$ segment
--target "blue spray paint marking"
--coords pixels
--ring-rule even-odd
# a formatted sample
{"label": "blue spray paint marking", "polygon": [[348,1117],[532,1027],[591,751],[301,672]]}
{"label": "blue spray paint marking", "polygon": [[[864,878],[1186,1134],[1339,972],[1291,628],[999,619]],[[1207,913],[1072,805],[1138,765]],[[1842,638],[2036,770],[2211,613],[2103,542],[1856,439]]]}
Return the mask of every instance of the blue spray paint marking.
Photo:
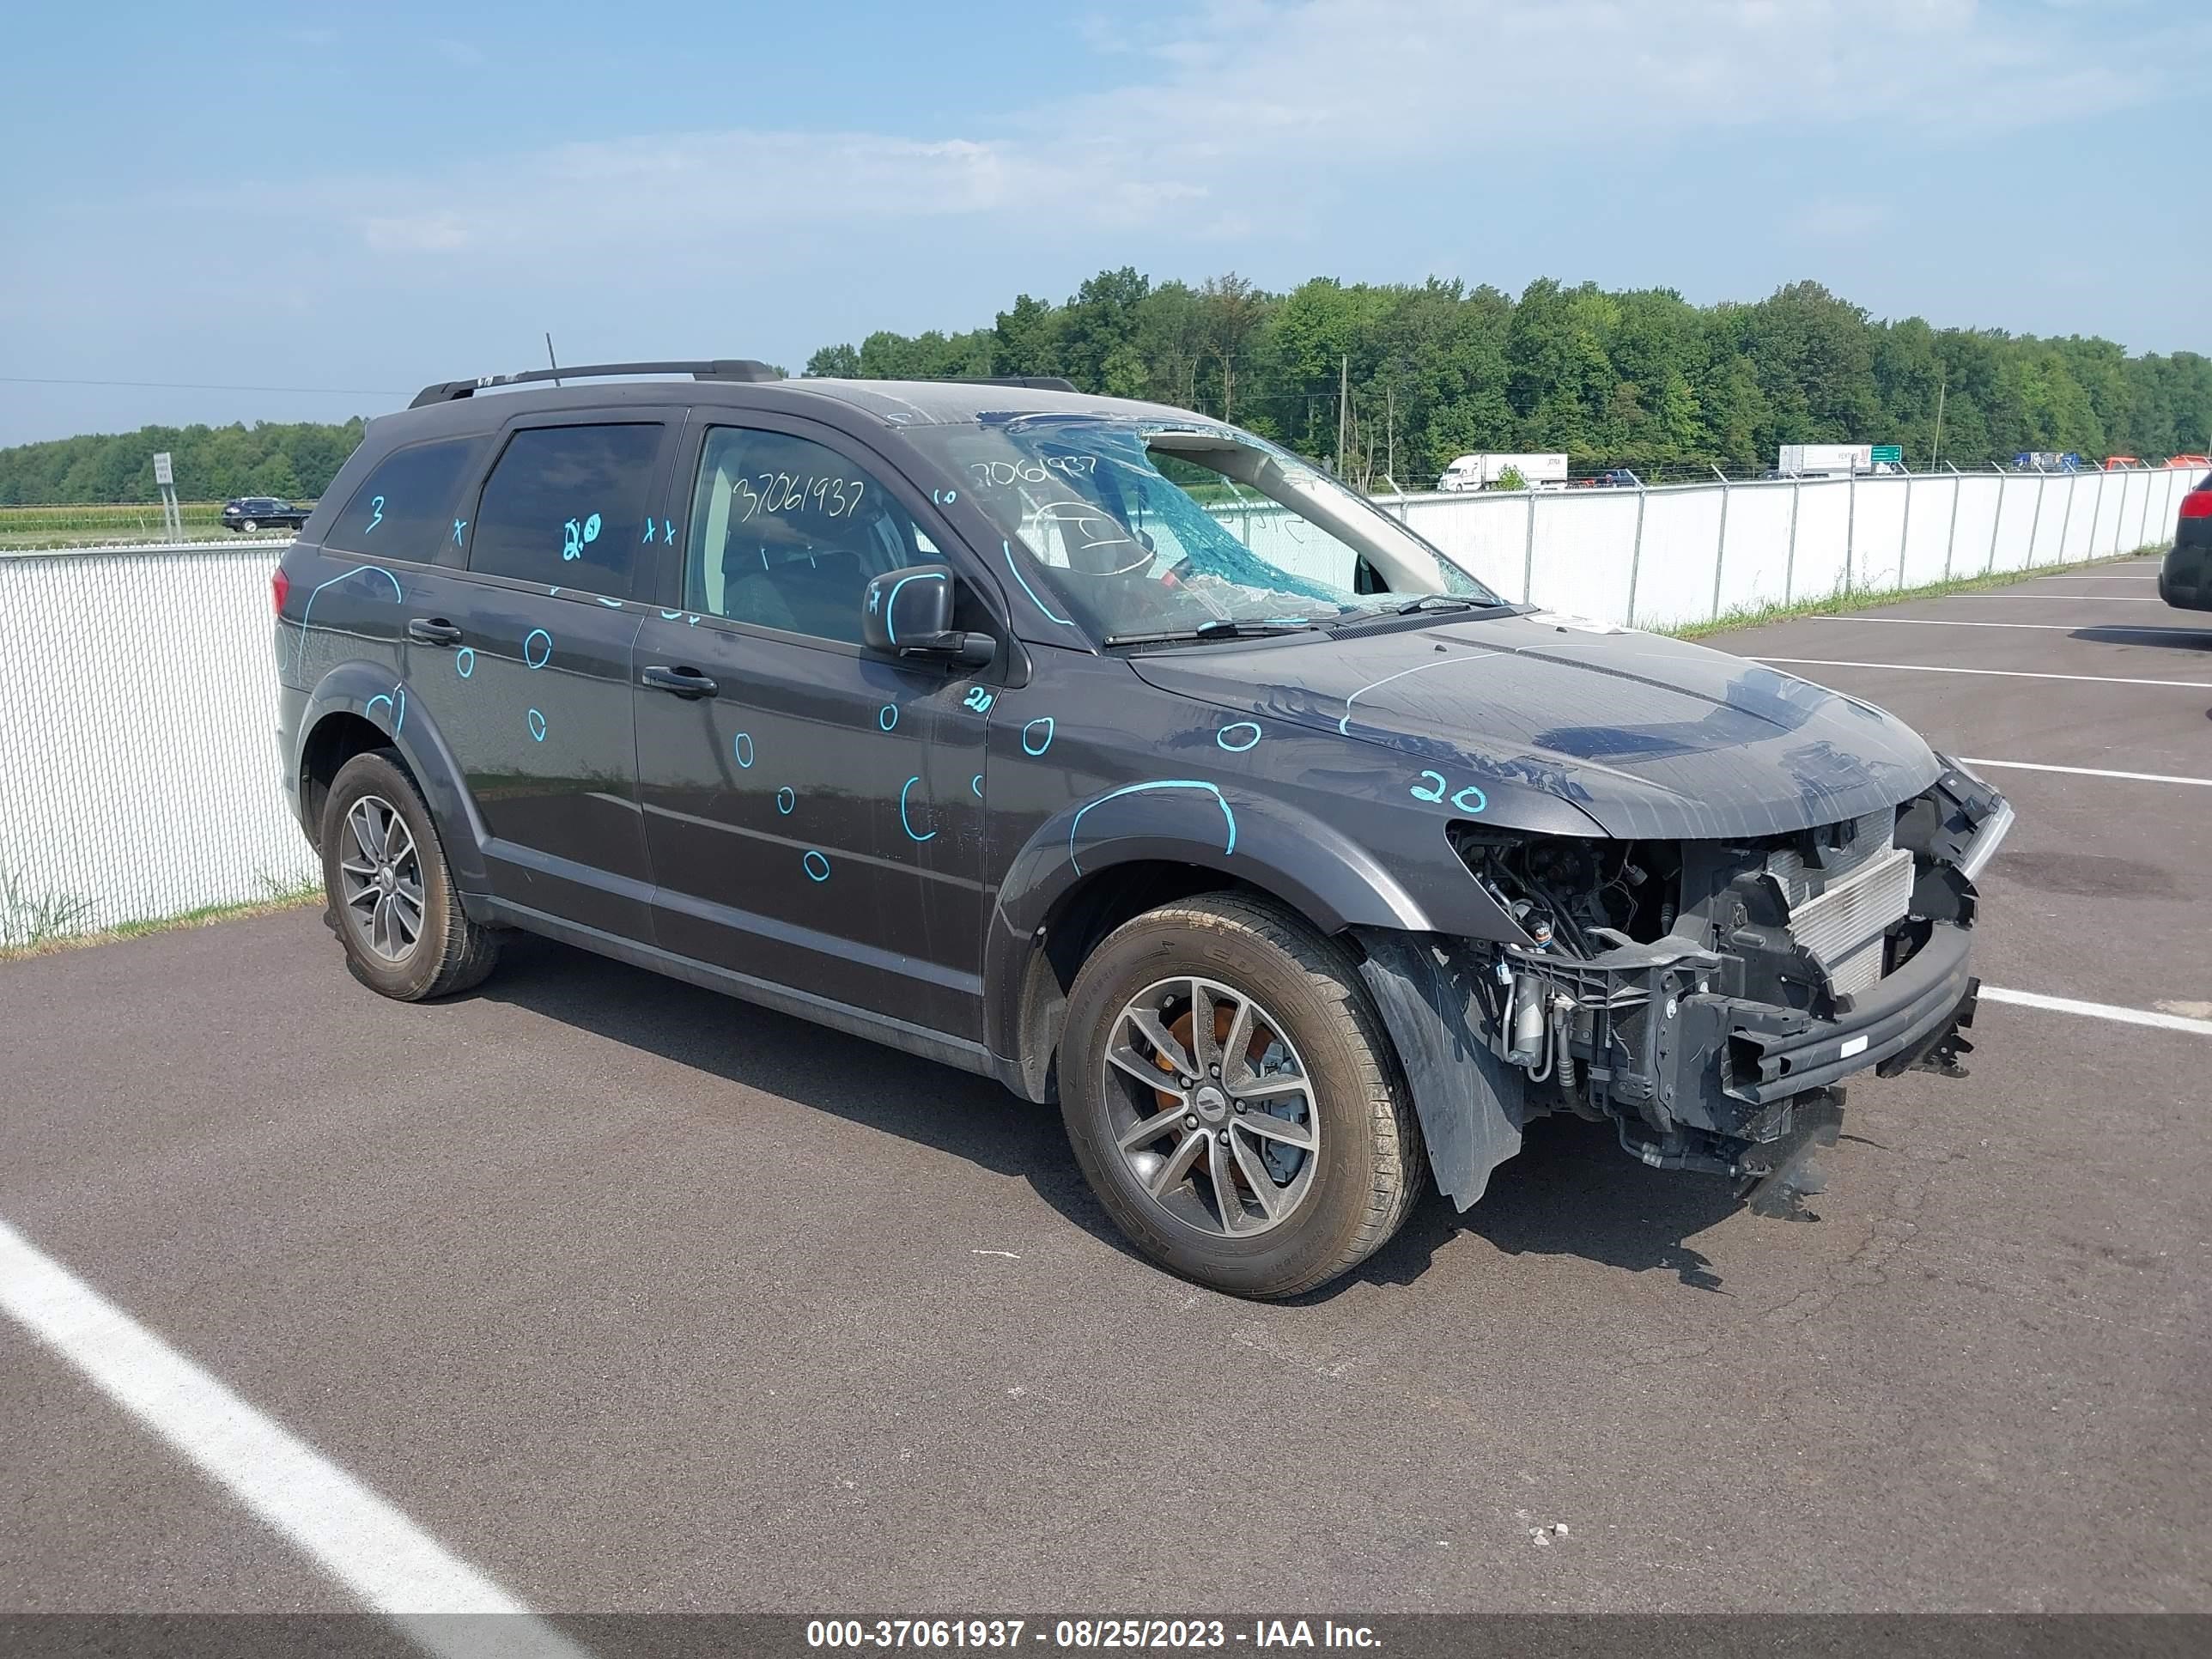
{"label": "blue spray paint marking", "polygon": [[1127,785],[1097,798],[1079,809],[1071,822],[1069,835],[1069,849],[1071,866],[1080,874],[1075,846],[1076,834],[1083,817],[1095,807],[1122,796],[1150,790],[1181,789],[1202,791],[1212,795],[1223,811],[1228,829],[1224,853],[1233,854],[1236,843],[1236,823],[1233,811],[1216,785],[1204,781],[1180,780],[1160,780]]}
{"label": "blue spray paint marking", "polygon": [[1011,551],[1010,544],[1002,538],[1002,550],[1009,568],[1029,597],[1048,620],[1060,625],[1073,627],[1074,623],[1068,618],[1055,614],[1042,600],[1024,575]]}
{"label": "blue spray paint marking", "polygon": [[404,726],[404,714],[406,706],[404,686],[395,686],[396,714],[393,730],[396,735]]}
{"label": "blue spray paint marking", "polygon": [[664,519],[664,540],[666,544],[672,545],[674,538],[672,520]]}
{"label": "blue spray paint marking", "polygon": [[574,518],[563,523],[564,539],[562,556],[567,562],[580,558],[583,546],[596,540],[602,526],[601,516],[595,513],[580,523]]}
{"label": "blue spray paint marking", "polygon": [[[1256,722],[1245,721],[1233,723],[1220,729],[1217,733],[1217,745],[1227,752],[1240,753],[1249,750],[1260,741],[1262,734],[1261,727]],[[1231,733],[1249,732],[1249,738],[1241,742],[1231,742]]]}
{"label": "blue spray paint marking", "polygon": [[816,883],[827,882],[830,874],[830,865],[825,856],[817,850],[810,849],[803,855],[802,863],[808,878]]}
{"label": "blue spray paint marking", "polygon": [[933,489],[932,495],[933,501],[940,504],[951,504],[957,500],[957,490],[950,489],[942,490]]}
{"label": "blue spray paint marking", "polygon": [[700,619],[699,615],[694,614],[689,617],[688,620],[689,625],[696,627]]}
{"label": "blue spray paint marking", "polygon": [[535,707],[527,710],[527,723],[532,740],[543,743],[547,729],[545,717]]}
{"label": "blue spray paint marking", "polygon": [[624,602],[619,599],[604,597],[598,597],[598,602],[605,606],[621,609]]}
{"label": "blue spray paint marking", "polygon": [[391,695],[380,694],[371,698],[365,703],[363,712],[367,714],[374,710],[379,703],[385,705],[388,711],[393,707],[393,700]]}
{"label": "blue spray paint marking", "polygon": [[994,695],[982,686],[975,686],[963,701],[964,706],[975,712],[981,713],[988,712],[994,700]]}
{"label": "blue spray paint marking", "polygon": [[549,596],[557,596],[562,590],[558,586],[549,587]]}
{"label": "blue spray paint marking", "polygon": [[732,741],[733,757],[740,768],[749,769],[754,764],[754,742],[748,732],[741,732],[735,734]]}
{"label": "blue spray paint marking", "polygon": [[[1449,798],[1452,805],[1459,810],[1471,813],[1480,813],[1486,810],[1487,801],[1486,793],[1478,786],[1469,785],[1452,793]],[[1425,780],[1434,780],[1433,788],[1417,784],[1409,792],[1415,799],[1432,803],[1443,800],[1449,786],[1444,775],[1433,770],[1424,769],[1419,775]],[[1474,797],[1471,804],[1468,796]]]}
{"label": "blue spray paint marking", "polygon": [[1346,713],[1338,724],[1340,734],[1347,735],[1353,704],[1358,697],[1406,676],[1439,667],[1474,660],[1501,653],[1486,651],[1461,655],[1446,655],[1433,661],[1419,664],[1361,687],[1347,696]]}
{"label": "blue spray paint marking", "polygon": [[656,520],[651,516],[647,516],[644,521],[644,533],[641,544],[649,544],[654,542],[656,531]]}
{"label": "blue spray paint marking", "polygon": [[471,521],[465,519],[457,518],[453,520],[453,544],[458,547],[463,544],[465,527]]}
{"label": "blue spray paint marking", "polygon": [[679,611],[669,611],[664,610],[659,613],[662,619],[672,622],[680,618],[684,613]]}
{"label": "blue spray paint marking", "polygon": [[925,834],[918,834],[912,829],[908,812],[907,800],[908,793],[921,781],[918,775],[909,778],[902,788],[900,798],[900,813],[902,828],[910,839],[917,842],[923,842],[933,838],[938,832],[933,830]]}
{"label": "blue spray paint marking", "polygon": [[982,788],[983,775],[978,773],[971,777],[971,792],[978,800],[982,799]]}
{"label": "blue spray paint marking", "polygon": [[364,526],[364,535],[374,528],[381,520],[386,497],[379,494],[371,500],[374,513],[371,520]]}
{"label": "blue spray paint marking", "polygon": [[789,816],[795,805],[795,792],[787,786],[778,790],[775,799],[779,814]]}
{"label": "blue spray paint marking", "polygon": [[[1042,757],[1051,745],[1055,730],[1054,718],[1047,715],[1028,722],[1022,729],[1022,745],[1025,753],[1034,757]],[[1043,728],[1042,740],[1033,745],[1030,734],[1040,726]]]}
{"label": "blue spray paint marking", "polygon": [[887,732],[894,729],[898,722],[899,714],[896,707],[891,704],[885,704],[879,709],[878,722],[880,729]]}
{"label": "blue spray paint marking", "polygon": [[[540,668],[549,661],[553,647],[553,642],[549,632],[542,629],[533,629],[523,641],[523,656],[526,666],[532,669]],[[541,639],[544,641],[543,653],[533,659],[532,653],[532,641]]]}
{"label": "blue spray paint marking", "polygon": [[457,672],[460,678],[465,679],[472,677],[476,657],[474,648],[463,647],[457,653],[454,659]]}
{"label": "blue spray paint marking", "polygon": [[[897,592],[909,581],[920,580],[946,580],[945,573],[929,572],[902,577],[891,589],[884,605],[885,619],[889,630],[890,643],[896,645],[895,606]],[[873,611],[877,592],[872,592],[870,595],[870,609]]]}
{"label": "blue spray paint marking", "polygon": [[383,567],[363,565],[341,573],[321,584],[311,591],[301,612],[300,645],[295,661],[295,669],[304,660],[304,651],[314,599],[325,588],[355,575],[370,572],[383,575],[392,583],[394,592],[394,602],[398,604],[404,597],[397,576]]}

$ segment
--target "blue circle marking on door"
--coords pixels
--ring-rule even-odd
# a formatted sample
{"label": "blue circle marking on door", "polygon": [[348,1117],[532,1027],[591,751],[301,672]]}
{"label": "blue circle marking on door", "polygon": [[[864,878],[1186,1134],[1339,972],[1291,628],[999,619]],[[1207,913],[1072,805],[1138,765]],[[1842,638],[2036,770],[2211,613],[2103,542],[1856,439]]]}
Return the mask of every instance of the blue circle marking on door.
{"label": "blue circle marking on door", "polygon": [[[1045,716],[1028,722],[1022,729],[1022,745],[1025,753],[1034,757],[1042,757],[1050,746],[1054,735],[1055,728],[1054,717]],[[1042,727],[1041,738],[1033,742],[1031,733]]]}
{"label": "blue circle marking on door", "polygon": [[902,787],[900,796],[900,814],[902,829],[910,839],[917,842],[924,842],[935,837],[937,831],[933,830],[926,833],[917,833],[912,827],[908,807],[908,796],[912,788],[921,781],[918,775],[909,778]]}
{"label": "blue circle marking on door", "polygon": [[465,679],[471,678],[475,664],[476,653],[473,648],[464,647],[456,653],[455,665],[459,676]]}
{"label": "blue circle marking on door", "polygon": [[527,723],[532,740],[542,743],[544,739],[547,727],[545,717],[538,709],[532,708],[527,711]]}
{"label": "blue circle marking on door", "polygon": [[794,810],[796,799],[795,793],[790,787],[784,787],[778,790],[775,799],[776,809],[780,814],[787,816]]}
{"label": "blue circle marking on door", "polygon": [[830,862],[823,854],[817,850],[810,849],[803,856],[802,863],[808,878],[817,884],[829,879],[830,872]]}
{"label": "blue circle marking on door", "polygon": [[754,748],[753,740],[748,732],[738,732],[732,739],[733,756],[738,765],[742,769],[749,769],[754,764]]}
{"label": "blue circle marking on door", "polygon": [[[1249,721],[1233,723],[1220,729],[1217,734],[1217,744],[1224,751],[1240,753],[1250,750],[1261,739],[1261,730],[1257,723]],[[1249,732],[1249,737],[1239,741],[1231,741],[1231,733]]]}
{"label": "blue circle marking on door", "polygon": [[885,704],[878,711],[878,722],[880,729],[887,733],[895,728],[898,721],[899,715],[897,708],[892,704]]}
{"label": "blue circle marking on door", "polygon": [[[553,647],[551,635],[544,629],[540,628],[532,629],[525,638],[523,644],[523,655],[526,666],[534,669],[544,666],[549,661]],[[533,655],[532,641],[543,641],[542,652]]]}

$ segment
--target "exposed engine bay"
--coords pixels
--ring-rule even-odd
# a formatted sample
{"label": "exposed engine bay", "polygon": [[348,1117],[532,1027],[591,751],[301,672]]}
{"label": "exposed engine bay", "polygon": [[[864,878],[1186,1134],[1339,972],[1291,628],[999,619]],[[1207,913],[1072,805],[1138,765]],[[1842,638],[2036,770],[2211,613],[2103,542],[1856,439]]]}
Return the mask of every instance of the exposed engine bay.
{"label": "exposed engine bay", "polygon": [[1886,1077],[1915,1067],[1962,1076],[1977,984],[1965,971],[1978,875],[2011,823],[2011,809],[1993,789],[1953,764],[1928,792],[1896,807],[1790,833],[1731,842],[1640,842],[1519,836],[1464,821],[1452,826],[1453,843],[1471,873],[1520,928],[1521,940],[1469,944],[1446,969],[1468,996],[1467,1026],[1492,1062],[1482,1069],[1514,1123],[1560,1111],[1615,1123],[1624,1148],[1654,1167],[1703,1170],[1737,1178],[1759,1206],[1786,1212],[1818,1186],[1809,1154],[1836,1134],[1844,1076],[1871,1066]]}

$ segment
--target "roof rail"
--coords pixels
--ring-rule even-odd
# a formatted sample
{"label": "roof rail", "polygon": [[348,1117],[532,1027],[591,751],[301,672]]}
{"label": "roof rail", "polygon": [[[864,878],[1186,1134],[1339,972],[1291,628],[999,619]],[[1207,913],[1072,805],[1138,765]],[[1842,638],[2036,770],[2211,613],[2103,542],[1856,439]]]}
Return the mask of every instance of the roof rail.
{"label": "roof rail", "polygon": [[1023,376],[945,377],[954,383],[1011,386],[1030,389],[1076,392],[1079,390],[1072,381],[1063,376]]}
{"label": "roof rail", "polygon": [[416,394],[409,407],[415,408],[469,398],[482,390],[526,384],[577,379],[652,375],[689,374],[696,380],[751,382],[775,380],[783,378],[775,368],[752,359],[686,362],[637,362],[586,365],[531,370],[430,385]]}

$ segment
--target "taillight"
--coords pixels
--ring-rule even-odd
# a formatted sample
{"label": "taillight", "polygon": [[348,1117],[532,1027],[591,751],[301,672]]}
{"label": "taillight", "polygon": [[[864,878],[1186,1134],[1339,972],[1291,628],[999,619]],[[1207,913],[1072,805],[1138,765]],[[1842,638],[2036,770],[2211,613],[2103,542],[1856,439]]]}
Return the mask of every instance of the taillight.
{"label": "taillight", "polygon": [[289,592],[289,577],[280,566],[274,573],[271,579],[271,588],[274,612],[281,618]]}
{"label": "taillight", "polygon": [[2179,509],[2179,518],[2183,520],[2212,519],[2212,489],[2200,488],[2185,495]]}

